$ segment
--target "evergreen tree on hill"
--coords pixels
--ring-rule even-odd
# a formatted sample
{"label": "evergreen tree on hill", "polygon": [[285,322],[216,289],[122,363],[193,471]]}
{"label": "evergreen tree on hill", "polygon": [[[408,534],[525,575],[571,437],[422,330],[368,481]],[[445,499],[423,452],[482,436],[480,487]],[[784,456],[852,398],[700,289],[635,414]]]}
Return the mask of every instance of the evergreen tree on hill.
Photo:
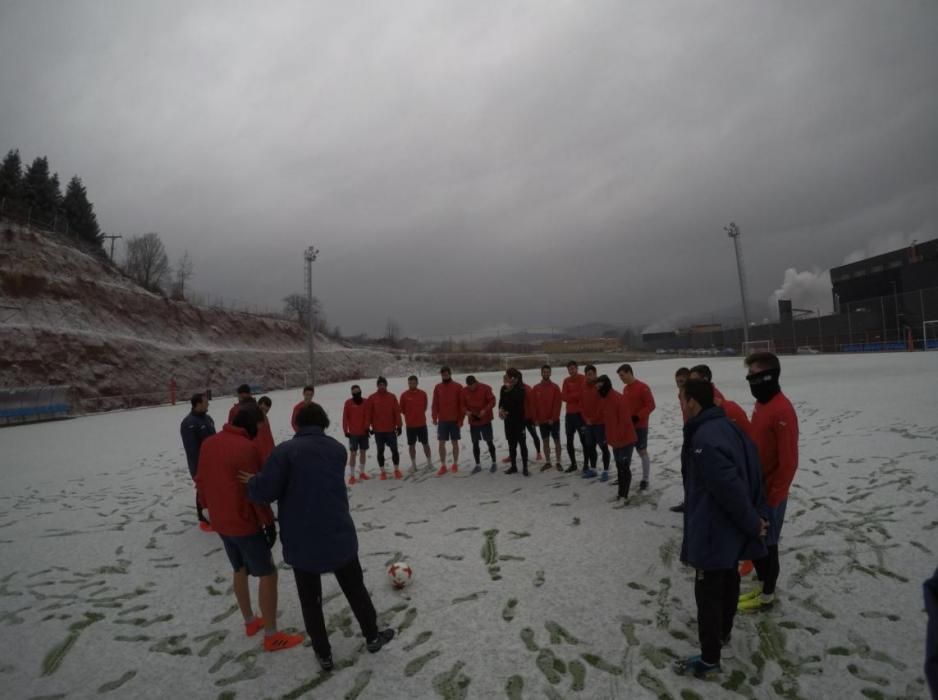
{"label": "evergreen tree on hill", "polygon": [[63,209],[69,225],[69,232],[85,242],[101,246],[101,232],[92,203],[88,200],[86,189],[79,177],[75,174],[68,184],[63,202]]}
{"label": "evergreen tree on hill", "polygon": [[24,205],[30,208],[30,215],[32,219],[51,225],[55,219],[60,207],[62,199],[57,174],[50,175],[47,157],[37,157],[28,168],[23,179],[22,192],[22,198]]}
{"label": "evergreen tree on hill", "polygon": [[6,200],[8,203],[18,200],[21,195],[22,179],[23,179],[21,158],[18,150],[11,149],[7,154],[0,165],[0,201]]}

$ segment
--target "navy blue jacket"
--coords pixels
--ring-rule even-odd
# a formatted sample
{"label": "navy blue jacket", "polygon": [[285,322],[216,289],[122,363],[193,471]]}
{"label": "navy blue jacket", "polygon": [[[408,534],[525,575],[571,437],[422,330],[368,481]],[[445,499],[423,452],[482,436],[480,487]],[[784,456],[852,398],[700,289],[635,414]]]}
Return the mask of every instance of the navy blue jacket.
{"label": "navy blue jacket", "polygon": [[207,413],[201,414],[190,412],[181,423],[180,431],[184,449],[186,454],[190,475],[195,479],[201,446],[204,440],[216,433],[214,421]]}
{"label": "navy blue jacket", "polygon": [[928,686],[933,697],[938,699],[938,568],[932,578],[924,583],[925,606],[928,617],[926,639],[926,651],[925,672]]}
{"label": "navy blue jacket", "polygon": [[700,571],[734,569],[740,560],[757,559],[766,555],[765,543],[759,538],[760,518],[766,512],[761,466],[755,445],[726,417],[722,408],[714,406],[688,421],[684,429],[684,446],[682,450],[682,468],[685,478],[684,534],[680,559]]}
{"label": "navy blue jacket", "polygon": [[358,556],[358,541],[354,523],[350,514],[344,475],[348,452],[339,442],[328,436],[317,426],[300,427],[294,438],[280,444],[273,450],[262,471],[247,483],[248,499],[263,505],[278,501],[278,515],[284,560],[294,568],[313,573],[324,573],[334,571]]}

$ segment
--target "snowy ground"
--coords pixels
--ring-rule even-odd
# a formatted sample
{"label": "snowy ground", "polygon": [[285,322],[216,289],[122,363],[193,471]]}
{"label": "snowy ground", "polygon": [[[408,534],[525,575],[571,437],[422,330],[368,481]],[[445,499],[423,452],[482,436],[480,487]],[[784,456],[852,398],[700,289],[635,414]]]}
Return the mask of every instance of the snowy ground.
{"label": "snowy ground", "polygon": [[[670,660],[696,650],[692,574],[679,563],[680,519],[667,508],[680,500],[680,416],[671,379],[678,360],[642,363],[636,371],[650,383],[660,406],[652,421],[653,488],[624,508],[613,503],[614,487],[552,472],[527,478],[468,473],[468,443],[457,476],[368,483],[350,490],[367,580],[381,617],[401,634],[385,651],[369,656],[332,577],[323,579],[337,671],[321,675],[308,648],[261,654],[257,640],[245,638],[229,587],[229,566],[216,536],[196,530],[192,492],[177,432],[185,407],[162,407],[0,430],[0,683],[5,697],[128,697],[517,698],[924,697],[921,671],[925,622],[920,585],[938,563],[938,415],[934,398],[938,353],[878,356],[785,358],[782,383],[802,418],[802,464],[794,485],[782,546],[781,604],[772,612],[739,619],[721,685],[679,678],[670,671]],[[719,388],[745,406],[750,406],[740,360],[711,360]],[[415,583],[403,593],[390,589],[384,565],[400,556],[416,569]],[[289,571],[280,582],[282,627],[303,627]],[[285,439],[292,395],[272,394],[274,433]],[[317,391],[337,429],[347,384]],[[219,401],[211,412],[220,419],[230,404]]]}

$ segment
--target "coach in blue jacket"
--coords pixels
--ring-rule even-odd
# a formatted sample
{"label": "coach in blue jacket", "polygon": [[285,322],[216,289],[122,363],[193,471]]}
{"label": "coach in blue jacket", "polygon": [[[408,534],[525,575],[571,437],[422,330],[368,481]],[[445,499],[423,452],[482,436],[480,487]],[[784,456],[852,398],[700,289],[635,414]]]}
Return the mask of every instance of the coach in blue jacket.
{"label": "coach in blue jacket", "polygon": [[[191,477],[195,479],[202,441],[216,434],[215,425],[212,418],[208,414],[209,401],[203,393],[197,393],[191,396],[191,411],[183,420],[180,427],[181,437]],[[204,530],[209,530],[209,524],[203,513],[203,508],[196,495],[196,510],[200,527]]]}
{"label": "coach in blue jacket", "polygon": [[722,408],[714,406],[713,384],[700,380],[689,380],[683,389],[690,418],[684,428],[684,446],[682,450],[682,468],[685,474],[685,509],[681,561],[696,569],[695,594],[698,611],[698,627],[701,655],[677,662],[676,671],[706,677],[719,673],[721,647],[729,641],[737,606],[740,584],[738,561],[764,556],[766,551],[763,541],[766,529],[762,471],[755,445],[726,417]]}
{"label": "coach in blue jacket", "polygon": [[364,583],[362,570],[358,557],[358,542],[355,526],[350,513],[344,474],[347,457],[346,448],[323,432],[330,422],[321,406],[311,403],[300,410],[296,417],[298,430],[293,439],[283,442],[274,449],[260,474],[254,475],[242,473],[241,478],[247,485],[249,499],[263,505],[278,501],[278,514],[284,559],[293,569],[305,624],[320,665],[327,670],[334,666],[322,609],[321,573],[333,572],[361,628],[369,652],[376,652],[395,635],[393,629],[378,630],[376,612]]}

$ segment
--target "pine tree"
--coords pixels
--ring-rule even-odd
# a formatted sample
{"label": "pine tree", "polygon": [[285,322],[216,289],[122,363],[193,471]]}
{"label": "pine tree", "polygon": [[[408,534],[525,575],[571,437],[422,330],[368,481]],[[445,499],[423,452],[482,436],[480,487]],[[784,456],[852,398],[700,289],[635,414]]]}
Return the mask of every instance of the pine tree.
{"label": "pine tree", "polygon": [[11,202],[18,200],[21,196],[21,191],[23,176],[21,158],[18,149],[15,150],[11,149],[7,154],[0,165],[0,203],[4,200]]}
{"label": "pine tree", "polygon": [[92,204],[88,199],[86,189],[79,177],[75,175],[68,183],[62,207],[68,223],[70,233],[75,235],[84,242],[101,245],[100,230]]}
{"label": "pine tree", "polygon": [[30,215],[32,219],[37,220],[48,225],[52,224],[60,208],[61,196],[57,174],[50,175],[47,157],[37,157],[28,168],[23,179],[23,198],[24,205],[30,208]]}

